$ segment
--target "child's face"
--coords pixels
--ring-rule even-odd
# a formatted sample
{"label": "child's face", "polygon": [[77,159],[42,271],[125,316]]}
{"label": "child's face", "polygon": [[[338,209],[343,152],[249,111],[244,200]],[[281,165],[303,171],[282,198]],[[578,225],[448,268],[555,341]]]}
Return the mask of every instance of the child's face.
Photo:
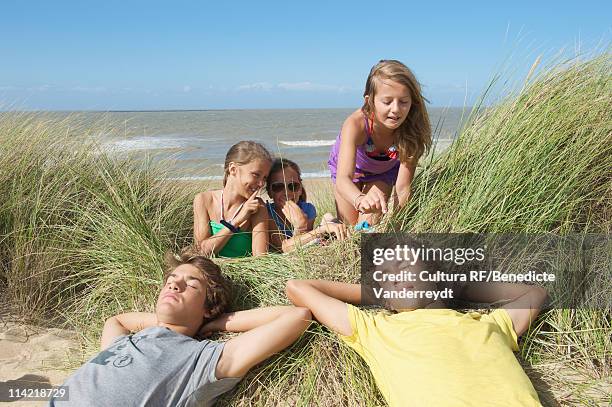
{"label": "child's face", "polygon": [[268,193],[277,208],[282,208],[287,200],[298,202],[303,187],[298,174],[292,167],[284,167],[284,176],[282,171],[277,171],[270,175],[270,188]]}
{"label": "child's face", "polygon": [[260,160],[258,159],[244,165],[237,165],[233,163],[230,163],[230,176],[233,176],[237,182],[238,188],[238,194],[247,199],[255,192],[264,187],[272,164],[266,160]]}
{"label": "child's face", "polygon": [[175,269],[170,275],[166,281],[158,297],[156,308],[156,313],[159,321],[171,324],[190,326],[194,325],[199,326],[207,313],[204,307],[206,295],[206,291],[204,279],[198,269],[194,266],[190,264],[183,264]]}
{"label": "child's face", "polygon": [[409,89],[402,84],[388,79],[384,80],[377,79],[377,84],[376,93],[374,97],[375,119],[381,124],[390,129],[396,129],[404,122],[410,110],[412,102]]}
{"label": "child's face", "polygon": [[[383,271],[383,274],[397,274],[403,271],[412,272],[414,277],[412,281],[384,281],[379,283],[381,288],[390,291],[401,292],[404,288],[408,291],[418,292],[421,291],[436,291],[436,284],[422,279],[421,271],[425,270],[425,267],[419,263],[412,265],[408,262],[401,261],[386,261],[379,269]],[[423,308],[433,302],[433,299],[427,298],[395,298],[386,300],[386,307],[398,311],[405,311],[419,309]]]}

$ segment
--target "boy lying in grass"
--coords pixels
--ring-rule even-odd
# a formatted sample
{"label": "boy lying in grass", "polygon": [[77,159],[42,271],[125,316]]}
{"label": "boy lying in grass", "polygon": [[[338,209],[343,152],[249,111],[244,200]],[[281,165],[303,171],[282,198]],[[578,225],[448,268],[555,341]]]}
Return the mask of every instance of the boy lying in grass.
{"label": "boy lying in grass", "polygon": [[[111,317],[105,323],[101,341],[101,352],[75,372],[64,384],[68,389],[69,401],[51,400],[50,405],[99,406],[129,406],[141,405],[164,406],[211,406],[218,396],[230,390],[252,367],[292,344],[309,325],[311,316],[307,309],[287,306],[262,308],[222,314],[230,301],[227,285],[217,265],[205,257],[183,254],[178,260],[169,255],[165,283],[158,297],[155,313],[132,312]],[[223,343],[206,340],[199,341],[192,338],[199,332],[206,334],[214,331],[245,332]]]}
{"label": "boy lying in grass", "polygon": [[[297,306],[309,308],[316,319],[335,333],[365,360],[384,398],[390,406],[450,406],[454,407],[469,406],[540,406],[538,395],[513,354],[518,349],[517,338],[527,330],[547,296],[546,291],[540,287],[517,284],[496,283],[484,290],[480,283],[465,286],[462,294],[465,299],[477,302],[491,302],[503,299],[514,300],[486,316],[474,312],[465,314],[445,308],[443,302],[423,299],[407,305],[404,300],[388,300],[387,306],[399,312],[394,314],[365,312],[350,304],[360,304],[362,294],[360,285],[320,280],[290,280],[286,287],[287,297]],[[402,283],[394,282],[385,288],[415,290],[436,289],[428,281]],[[399,271],[399,264],[395,263],[393,268]]]}

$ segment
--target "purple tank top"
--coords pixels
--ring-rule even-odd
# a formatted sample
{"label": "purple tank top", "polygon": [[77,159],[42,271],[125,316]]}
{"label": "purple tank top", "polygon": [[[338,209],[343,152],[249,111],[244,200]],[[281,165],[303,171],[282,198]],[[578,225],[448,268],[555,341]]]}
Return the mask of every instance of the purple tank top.
{"label": "purple tank top", "polygon": [[[366,149],[371,138],[371,134],[369,130],[369,125],[364,114],[365,128],[368,139],[365,143],[357,147],[355,161],[356,165],[353,182],[369,182],[381,180],[390,185],[394,185],[397,179],[397,175],[399,170],[400,162],[398,158],[394,158],[386,160],[379,160],[369,156]],[[335,184],[336,178],[337,166],[341,140],[341,133],[340,131],[331,150],[328,162],[332,180]]]}

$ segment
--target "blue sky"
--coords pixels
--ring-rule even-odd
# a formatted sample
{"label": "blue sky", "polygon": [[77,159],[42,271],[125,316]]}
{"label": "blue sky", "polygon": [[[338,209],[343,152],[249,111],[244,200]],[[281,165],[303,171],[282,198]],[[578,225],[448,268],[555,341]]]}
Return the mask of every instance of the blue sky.
{"label": "blue sky", "polygon": [[539,54],[550,57],[563,48],[571,54],[579,47],[583,50],[606,47],[610,43],[612,8],[609,1],[556,2],[437,2],[433,4],[405,2],[249,2],[75,1],[2,1],[0,15],[0,102],[4,107],[51,110],[123,110],[336,107],[358,107],[369,68],[380,59],[399,59],[413,69],[433,106],[454,106],[473,103],[493,73],[506,69],[510,78],[520,78]]}

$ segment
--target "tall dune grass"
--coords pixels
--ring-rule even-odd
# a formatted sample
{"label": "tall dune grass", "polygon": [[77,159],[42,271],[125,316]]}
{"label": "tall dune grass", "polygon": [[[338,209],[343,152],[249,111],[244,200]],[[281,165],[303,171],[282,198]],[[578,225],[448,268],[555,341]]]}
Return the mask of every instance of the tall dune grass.
{"label": "tall dune grass", "polygon": [[[86,355],[95,352],[104,319],[116,313],[134,310],[151,310],[161,283],[161,261],[164,250],[177,250],[190,243],[192,222],[191,202],[198,185],[165,181],[166,165],[110,156],[98,146],[95,135],[100,129],[72,118],[57,123],[40,114],[7,113],[0,114],[0,237],[0,282],[4,298],[34,320],[62,320],[82,334]],[[415,180],[411,203],[388,220],[388,227],[413,232],[611,232],[612,222],[612,123],[610,115],[612,88],[610,56],[606,54],[586,62],[572,61],[536,76],[518,93],[486,109],[475,112],[448,152],[428,158]],[[223,399],[222,405],[374,406],[384,404],[368,371],[359,357],[324,329],[315,324],[297,344],[251,372],[235,391]],[[539,319],[522,343],[522,355],[546,406],[556,400],[567,406],[606,403],[606,382],[610,375],[611,312],[587,310],[551,310]],[[287,303],[283,291],[287,278],[328,278],[357,282],[359,270],[359,237],[322,248],[299,249],[296,253],[235,260],[218,260],[234,284],[236,308]],[[321,212],[334,209],[328,189],[308,192]]]}
{"label": "tall dune grass", "polygon": [[[24,314],[34,317],[72,316],[80,312],[79,318],[94,312],[100,317],[107,310],[100,306],[107,303],[129,303],[132,307],[142,302],[150,285],[158,285],[160,256],[164,249],[180,247],[190,232],[191,222],[189,212],[185,210],[191,194],[182,184],[171,185],[159,179],[163,172],[149,163],[125,158],[119,161],[112,159],[101,150],[94,136],[77,118],[51,123],[44,115],[7,112],[0,119],[0,190],[4,199],[0,205],[2,269],[0,279],[6,287],[6,299],[19,307]],[[103,282],[112,280],[114,276],[130,276],[130,287],[113,286],[109,292]],[[100,300],[91,307],[81,307],[79,311],[69,312],[75,301],[92,300],[97,294]]]}

